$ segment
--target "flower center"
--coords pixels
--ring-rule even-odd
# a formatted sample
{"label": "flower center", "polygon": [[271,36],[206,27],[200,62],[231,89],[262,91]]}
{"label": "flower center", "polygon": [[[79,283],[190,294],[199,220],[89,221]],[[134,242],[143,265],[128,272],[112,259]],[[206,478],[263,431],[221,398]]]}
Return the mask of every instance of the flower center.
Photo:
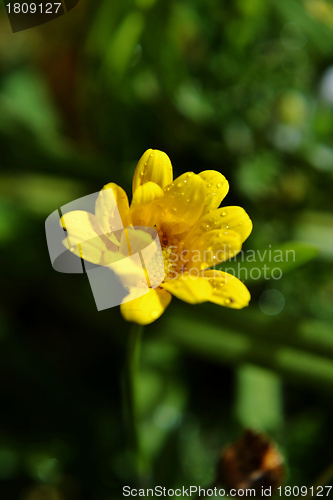
{"label": "flower center", "polygon": [[184,248],[183,241],[179,241],[175,236],[168,236],[165,232],[159,231],[158,233],[160,240],[162,252],[157,252],[150,260],[146,266],[151,287],[154,288],[160,284],[162,280],[164,281],[168,279],[176,279],[179,273],[183,271],[186,261],[183,260],[183,256],[187,254]]}
{"label": "flower center", "polygon": [[185,263],[182,259],[183,245],[183,241],[179,241],[175,236],[168,236],[164,231],[159,231],[158,234],[159,234],[162,250],[162,254],[164,263],[164,267],[165,277],[168,278],[173,279],[177,277],[177,273],[183,268]]}

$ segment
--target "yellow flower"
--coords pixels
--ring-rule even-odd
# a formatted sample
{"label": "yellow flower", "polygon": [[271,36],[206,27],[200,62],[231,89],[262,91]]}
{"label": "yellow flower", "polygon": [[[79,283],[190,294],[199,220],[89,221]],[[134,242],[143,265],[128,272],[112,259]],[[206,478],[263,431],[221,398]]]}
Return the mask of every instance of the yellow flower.
{"label": "yellow flower", "polygon": [[[111,183],[104,186],[96,201],[95,214],[80,211],[70,212],[62,217],[62,225],[67,230],[70,244],[66,238],[63,243],[77,255],[88,261],[115,269],[129,292],[121,304],[121,313],[126,320],[147,325],[160,317],[171,301],[171,294],[184,301],[194,304],[208,301],[237,310],[247,306],[251,297],[244,284],[234,276],[211,268],[217,264],[225,261],[240,252],[243,243],[252,231],[252,222],[242,208],[233,206],[218,208],[228,192],[229,184],[223,175],[216,171],[204,171],[197,175],[192,172],[185,173],[173,181],[173,171],[169,157],[163,152],[150,149],[139,160],[133,179],[133,197],[130,207],[125,191],[116,184]],[[144,271],[150,277],[148,293],[138,293],[137,275],[138,267],[121,265],[128,241],[128,231],[137,226],[155,228],[159,236],[164,262],[164,274],[157,265],[153,253]],[[116,202],[117,214],[108,193],[113,195]],[[147,234],[143,231],[139,238],[148,243]],[[114,230],[121,226],[128,228],[121,232]],[[154,280],[159,285],[154,287]],[[161,283],[162,273],[165,277]]]}

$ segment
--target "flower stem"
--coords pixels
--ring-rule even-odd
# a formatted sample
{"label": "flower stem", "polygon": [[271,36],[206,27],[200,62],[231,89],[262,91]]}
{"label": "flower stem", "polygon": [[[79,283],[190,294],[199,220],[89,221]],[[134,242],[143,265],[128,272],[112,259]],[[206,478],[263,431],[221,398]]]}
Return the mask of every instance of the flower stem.
{"label": "flower stem", "polygon": [[[333,464],[332,464],[326,468],[319,476],[314,482],[312,485],[312,487],[316,492],[318,487],[324,488],[333,477]],[[305,500],[308,500],[315,497],[313,495],[313,490],[312,489],[312,493],[310,489],[310,493],[305,497]],[[314,493],[315,496],[317,494],[315,493]]]}
{"label": "flower stem", "polygon": [[127,348],[127,353],[124,376],[124,400],[125,416],[127,425],[130,449],[133,457],[135,471],[137,476],[139,475],[140,461],[140,442],[138,428],[137,403],[137,377],[139,365],[140,351],[143,326],[137,324],[133,324],[130,330]]}

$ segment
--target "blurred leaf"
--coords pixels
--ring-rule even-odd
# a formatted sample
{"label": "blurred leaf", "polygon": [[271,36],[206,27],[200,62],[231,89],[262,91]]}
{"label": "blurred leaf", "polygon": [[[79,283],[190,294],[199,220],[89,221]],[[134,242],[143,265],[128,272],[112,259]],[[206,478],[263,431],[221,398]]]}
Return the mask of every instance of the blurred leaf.
{"label": "blurred leaf", "polygon": [[[21,210],[27,209],[31,212],[39,215],[46,216],[63,205],[79,198],[84,195],[84,190],[82,184],[69,179],[54,176],[26,174],[20,176],[4,175],[0,177],[0,194],[7,197],[11,196],[13,202],[18,205]],[[1,209],[0,211],[0,225],[1,223]],[[2,227],[5,229],[5,220]],[[1,224],[0,226],[0,239],[1,237]],[[15,213],[9,217],[13,218]]]}
{"label": "blurred leaf", "polygon": [[327,26],[311,15],[311,9],[306,10],[303,6],[302,3],[297,0],[272,0],[275,8],[282,14],[284,21],[287,17],[291,22],[296,20],[310,39],[313,44],[323,53],[328,53],[333,42],[333,31]]}
{"label": "blurred leaf", "polygon": [[237,369],[236,381],[236,405],[235,410],[239,421],[244,428],[251,428],[260,431],[276,431],[281,425],[283,420],[282,409],[282,401],[283,397],[280,377],[268,370],[255,366],[246,364]]}
{"label": "blurred leaf", "polygon": [[243,194],[251,199],[255,200],[262,199],[275,194],[277,189],[277,182],[279,171],[279,161],[277,157],[270,152],[265,152],[245,160],[243,160],[236,174],[238,185]]}
{"label": "blurred leaf", "polygon": [[207,101],[205,96],[198,86],[190,82],[185,82],[178,88],[176,97],[175,99],[177,107],[180,112],[195,122],[200,122],[206,120],[215,114],[213,109]]}
{"label": "blurred leaf", "polygon": [[[35,72],[28,70],[19,70],[8,75],[3,84],[2,97],[2,103],[9,111],[13,118],[26,125],[35,132],[37,136],[42,137],[47,143],[52,135],[56,135],[59,127],[59,117],[50,97],[45,81]],[[0,127],[8,127],[8,122],[2,122],[1,117],[7,116],[0,113]]]}
{"label": "blurred leaf", "polygon": [[106,52],[105,60],[103,66],[103,72],[106,72],[108,80],[112,83],[122,77],[125,71],[130,64],[133,58],[134,52],[144,28],[144,18],[143,14],[137,11],[133,11],[127,15],[115,32],[110,42]]}
{"label": "blurred leaf", "polygon": [[[18,230],[21,224],[20,215],[18,210],[16,210],[16,207],[12,200],[8,201],[5,197],[1,196],[0,201],[0,243],[3,244],[17,235]],[[0,192],[2,195],[1,186],[0,188]],[[0,177],[0,184],[1,182],[1,175]]]}
{"label": "blurred leaf", "polygon": [[[140,429],[140,435],[141,449],[147,464],[153,464],[157,455],[161,450],[171,432],[180,425],[181,416],[186,403],[187,395],[185,387],[177,381],[161,379],[164,391],[159,398],[155,398],[155,405],[150,408],[150,411],[141,422]],[[146,390],[150,391],[149,385]]]}
{"label": "blurred leaf", "polygon": [[316,245],[319,253],[321,257],[332,260],[333,254],[333,217],[330,213],[310,212],[303,212],[296,229],[296,236],[309,244]]}
{"label": "blurred leaf", "polygon": [[324,355],[320,356],[304,350],[300,347],[293,347],[276,336],[269,336],[258,338],[248,335],[242,330],[235,330],[221,326],[221,321],[211,321],[207,318],[194,317],[190,318],[180,314],[168,316],[161,331],[164,341],[173,342],[195,352],[199,355],[218,360],[228,364],[237,365],[245,362],[257,365],[274,371],[292,379],[319,387],[333,388],[333,359]]}

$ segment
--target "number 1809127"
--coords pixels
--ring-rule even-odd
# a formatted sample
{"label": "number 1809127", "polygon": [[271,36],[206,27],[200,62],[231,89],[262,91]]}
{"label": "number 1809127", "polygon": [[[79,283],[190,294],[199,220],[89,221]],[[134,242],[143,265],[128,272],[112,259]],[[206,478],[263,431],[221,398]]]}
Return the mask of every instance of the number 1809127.
{"label": "number 1809127", "polygon": [[286,496],[286,497],[290,496],[295,497],[299,496],[314,497],[320,497],[329,496],[332,486],[327,485],[325,486],[314,486],[309,487],[303,486],[300,487],[296,486],[292,487],[290,486],[278,487],[279,496]]}
{"label": "number 1809127", "polygon": [[36,13],[57,14],[59,10],[62,5],[61,3],[49,3],[45,4],[41,3],[40,4],[32,3],[16,3],[12,4],[8,3],[6,6],[8,10],[8,14],[19,14],[21,13],[25,14],[29,13],[33,14]]}

